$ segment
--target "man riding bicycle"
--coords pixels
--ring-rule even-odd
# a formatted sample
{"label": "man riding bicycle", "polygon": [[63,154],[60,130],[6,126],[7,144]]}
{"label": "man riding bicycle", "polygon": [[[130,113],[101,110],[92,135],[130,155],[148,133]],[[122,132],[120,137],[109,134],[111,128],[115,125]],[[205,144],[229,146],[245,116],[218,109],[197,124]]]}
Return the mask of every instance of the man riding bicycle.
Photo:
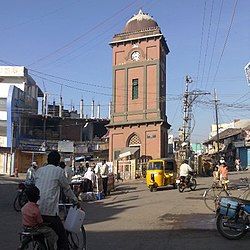
{"label": "man riding bicycle", "polygon": [[51,227],[56,233],[58,235],[57,248],[61,250],[69,250],[67,235],[63,225],[59,216],[58,205],[59,201],[60,189],[64,189],[63,190],[65,194],[73,203],[78,204],[78,201],[76,197],[70,187],[68,181],[62,168],[58,167],[60,162],[60,155],[57,151],[53,151],[49,153],[47,161],[48,161],[48,165],[40,168],[36,171],[35,184],[40,191],[40,195],[39,206],[43,220],[44,222],[49,223]]}

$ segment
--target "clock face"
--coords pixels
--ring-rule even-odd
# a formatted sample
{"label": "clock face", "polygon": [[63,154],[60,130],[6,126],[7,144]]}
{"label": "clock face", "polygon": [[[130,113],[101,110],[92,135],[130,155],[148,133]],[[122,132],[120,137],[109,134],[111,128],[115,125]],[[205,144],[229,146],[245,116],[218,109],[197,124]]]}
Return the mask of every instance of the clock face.
{"label": "clock face", "polygon": [[140,55],[139,51],[134,51],[131,55],[131,59],[134,61],[139,61],[140,59]]}

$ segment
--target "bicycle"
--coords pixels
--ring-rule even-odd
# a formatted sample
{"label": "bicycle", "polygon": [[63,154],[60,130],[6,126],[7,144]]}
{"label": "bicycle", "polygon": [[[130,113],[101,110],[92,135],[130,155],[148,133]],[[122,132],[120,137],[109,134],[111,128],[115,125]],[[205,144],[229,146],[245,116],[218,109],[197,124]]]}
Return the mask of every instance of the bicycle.
{"label": "bicycle", "polygon": [[240,183],[238,184],[230,184],[232,185],[228,186],[229,181],[225,181],[224,183],[220,183],[214,182],[210,188],[203,193],[203,199],[206,206],[210,211],[215,212],[217,208],[217,207],[220,197],[223,197],[232,196],[232,194],[230,191],[236,190],[240,190],[244,188],[246,188],[246,189],[242,194],[237,197],[240,198],[244,198],[244,197],[249,189],[249,187],[248,178],[240,178]]}
{"label": "bicycle", "polygon": [[48,250],[48,246],[45,238],[42,233],[33,232],[26,229],[26,230],[20,233],[19,232],[21,245],[18,249],[21,250],[26,250],[30,249],[37,250]]}
{"label": "bicycle", "polygon": [[[66,232],[67,236],[68,236],[69,248],[73,250],[86,250],[86,233],[85,229],[83,225],[81,225],[81,226],[78,233],[72,232],[66,230]],[[69,210],[69,208],[73,206],[73,204],[69,203],[59,203],[59,215],[62,221],[65,221],[66,218]]]}
{"label": "bicycle", "polygon": [[[35,250],[48,250],[48,245],[46,239],[42,233],[40,233],[27,229],[26,230],[20,233],[20,237],[21,245],[20,250],[32,249]],[[66,230],[67,238],[68,236],[69,248],[72,250],[86,250],[86,233],[83,224],[79,230],[79,233],[70,232]],[[69,203],[60,203],[59,206],[59,215],[62,220],[65,221],[69,208],[73,206],[73,204]]]}
{"label": "bicycle", "polygon": [[28,185],[32,185],[25,182],[22,182],[18,184],[18,188],[16,196],[14,200],[13,205],[15,211],[20,212],[22,207],[28,202],[28,201],[27,197],[25,193],[25,189],[26,189]]}

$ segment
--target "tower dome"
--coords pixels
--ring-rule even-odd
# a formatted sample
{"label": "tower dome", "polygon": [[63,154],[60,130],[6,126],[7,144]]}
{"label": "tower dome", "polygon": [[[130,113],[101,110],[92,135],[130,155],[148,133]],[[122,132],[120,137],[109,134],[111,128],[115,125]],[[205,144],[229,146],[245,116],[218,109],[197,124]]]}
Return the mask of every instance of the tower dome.
{"label": "tower dome", "polygon": [[144,30],[151,28],[155,28],[159,26],[158,25],[156,21],[148,14],[144,13],[143,12],[142,10],[138,10],[140,11],[132,17],[132,18],[128,20],[124,29],[124,33],[130,32],[134,32]]}

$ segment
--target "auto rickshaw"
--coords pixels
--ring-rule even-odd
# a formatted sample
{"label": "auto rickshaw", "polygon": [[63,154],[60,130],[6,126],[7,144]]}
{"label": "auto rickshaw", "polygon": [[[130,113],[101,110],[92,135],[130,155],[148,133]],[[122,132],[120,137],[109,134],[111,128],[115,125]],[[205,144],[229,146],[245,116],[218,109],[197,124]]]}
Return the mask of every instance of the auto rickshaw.
{"label": "auto rickshaw", "polygon": [[146,183],[151,192],[153,191],[157,191],[157,188],[166,186],[171,185],[175,188],[176,188],[177,169],[175,160],[171,158],[163,158],[159,159],[149,160],[147,165],[146,178]]}

